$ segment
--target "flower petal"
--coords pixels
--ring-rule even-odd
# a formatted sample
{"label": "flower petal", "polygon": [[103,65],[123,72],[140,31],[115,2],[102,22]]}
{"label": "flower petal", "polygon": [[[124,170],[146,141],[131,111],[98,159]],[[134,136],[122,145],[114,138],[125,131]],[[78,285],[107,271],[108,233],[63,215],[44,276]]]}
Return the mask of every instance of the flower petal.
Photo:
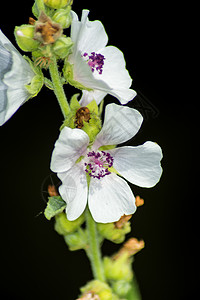
{"label": "flower petal", "polygon": [[63,173],[58,173],[58,177],[62,180],[62,184],[59,188],[59,192],[63,200],[66,201],[67,205],[66,210],[68,220],[72,221],[78,218],[83,212],[86,206],[87,202],[87,195],[88,191],[86,175],[82,167],[78,164],[72,168],[68,171]]}
{"label": "flower petal", "polygon": [[158,182],[160,178],[162,173],[162,169],[160,163],[162,156],[162,151],[159,145],[153,142],[149,141],[140,146],[134,147],[128,146],[126,147],[116,148],[108,151],[113,156],[114,160],[113,166],[119,173],[121,175],[127,180],[132,183],[141,187],[148,187],[146,188],[152,187]]}
{"label": "flower petal", "polygon": [[142,115],[136,110],[128,107],[115,104],[112,103],[106,106],[104,123],[102,129],[97,136],[93,146],[96,149],[103,145],[113,145],[122,143],[132,138],[138,131],[142,123],[143,119]]}
{"label": "flower petal", "polygon": [[127,70],[123,53],[116,47],[112,46],[108,46],[103,49],[98,51],[105,57],[102,74],[97,73],[99,72],[94,73],[94,77],[97,79],[103,80],[105,82],[110,86],[110,90],[107,90],[107,92],[115,97],[123,104],[125,104],[136,96],[136,92],[133,90],[128,88],[132,85],[132,80]]}
{"label": "flower petal", "polygon": [[29,84],[34,76],[35,75],[27,61],[25,60],[17,50],[5,36],[0,30],[0,93],[1,98],[0,117],[0,125],[4,124],[16,111],[29,97],[30,95],[26,89],[25,85]]}
{"label": "flower petal", "polygon": [[86,61],[82,58],[80,50],[79,52],[78,50],[76,56],[69,58],[69,62],[73,64],[73,74],[74,80],[80,83],[87,88],[101,90],[107,90],[111,88],[103,81],[95,78],[89,66]]}
{"label": "flower petal", "polygon": [[132,214],[135,212],[136,208],[134,196],[127,182],[115,174],[113,173],[106,176],[100,180],[95,179],[91,178],[90,186],[89,187],[89,191],[88,202],[89,208],[93,217],[96,222],[105,223],[114,222],[119,220],[121,216],[126,215]]}
{"label": "flower petal", "polygon": [[82,13],[81,21],[78,21],[78,18],[75,12],[72,12],[72,16],[71,35],[72,40],[75,44],[75,53],[76,51],[77,50],[85,53],[91,53],[92,51],[96,51],[101,48],[105,47],[108,41],[108,37],[105,31],[103,24],[99,21],[89,21],[88,18],[89,10],[83,10]]}
{"label": "flower petal", "polygon": [[76,161],[80,156],[84,155],[86,150],[89,143],[89,138],[87,134],[82,130],[78,129],[73,129],[66,127],[64,127],[60,134],[59,138],[58,139],[55,144],[55,147],[52,154],[51,163],[51,170],[54,172],[64,172],[68,170],[74,165]]}
{"label": "flower petal", "polygon": [[102,100],[107,94],[107,92],[105,92],[98,90],[89,91],[83,90],[82,95],[82,96],[79,102],[81,105],[82,106],[87,106],[91,101],[95,100],[98,106]]}

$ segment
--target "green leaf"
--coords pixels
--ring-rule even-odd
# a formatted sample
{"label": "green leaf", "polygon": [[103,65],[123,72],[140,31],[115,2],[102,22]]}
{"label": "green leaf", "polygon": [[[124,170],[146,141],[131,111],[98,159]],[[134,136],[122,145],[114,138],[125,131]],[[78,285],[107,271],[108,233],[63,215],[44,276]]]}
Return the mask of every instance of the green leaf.
{"label": "green leaf", "polygon": [[62,212],[66,207],[66,202],[59,196],[48,197],[49,200],[47,204],[47,206],[44,212],[45,217],[49,220],[56,215]]}

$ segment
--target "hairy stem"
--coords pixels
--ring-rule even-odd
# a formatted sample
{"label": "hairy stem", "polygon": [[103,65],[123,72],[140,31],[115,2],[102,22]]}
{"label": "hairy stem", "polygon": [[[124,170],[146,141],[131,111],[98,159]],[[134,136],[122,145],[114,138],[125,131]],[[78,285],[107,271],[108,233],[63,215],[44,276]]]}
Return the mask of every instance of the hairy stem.
{"label": "hairy stem", "polygon": [[97,279],[101,281],[105,281],[104,269],[103,266],[101,256],[100,247],[99,238],[96,226],[96,224],[92,217],[88,208],[87,208],[85,213],[86,215],[86,223],[87,227],[89,244],[89,248],[87,252],[87,254],[90,260],[93,273],[95,279]]}
{"label": "hairy stem", "polygon": [[54,57],[50,59],[52,60],[52,61],[49,67],[50,74],[54,89],[54,92],[56,96],[60,106],[61,110],[63,114],[64,118],[66,118],[70,111],[70,108],[63,88],[63,84],[61,82],[60,76],[57,65],[56,58]]}

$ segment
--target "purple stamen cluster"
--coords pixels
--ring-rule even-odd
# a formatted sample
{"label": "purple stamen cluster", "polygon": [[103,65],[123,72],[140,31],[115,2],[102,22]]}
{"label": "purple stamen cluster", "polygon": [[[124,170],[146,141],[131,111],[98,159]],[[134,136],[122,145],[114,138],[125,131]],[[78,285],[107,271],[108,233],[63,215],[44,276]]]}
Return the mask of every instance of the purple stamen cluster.
{"label": "purple stamen cluster", "polygon": [[102,74],[103,70],[103,67],[105,58],[102,54],[98,54],[94,52],[91,53],[91,55],[87,55],[89,54],[85,52],[83,55],[84,58],[85,56],[88,60],[88,64],[90,67],[93,73],[95,70],[100,74]]}
{"label": "purple stamen cluster", "polygon": [[88,158],[88,162],[86,163],[85,161],[85,167],[86,165],[85,172],[91,177],[100,179],[107,175],[111,174],[111,172],[107,169],[111,167],[112,167],[114,159],[113,158],[110,154],[104,151],[94,152],[96,151],[92,151],[87,154]]}

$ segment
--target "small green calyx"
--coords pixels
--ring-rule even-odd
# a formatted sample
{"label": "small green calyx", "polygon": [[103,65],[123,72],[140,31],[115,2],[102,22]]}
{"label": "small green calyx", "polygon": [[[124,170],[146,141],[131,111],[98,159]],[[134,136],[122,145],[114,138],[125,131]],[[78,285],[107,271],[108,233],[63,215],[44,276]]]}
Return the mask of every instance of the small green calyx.
{"label": "small green calyx", "polygon": [[33,25],[23,25],[19,26],[16,26],[14,32],[15,37],[18,45],[23,51],[27,52],[31,52],[36,50],[37,49],[38,49],[40,43],[34,39],[34,30],[35,30]]}
{"label": "small green calyx", "polygon": [[59,9],[71,4],[72,4],[73,0],[44,0],[45,5],[51,8],[55,9]]}
{"label": "small green calyx", "polygon": [[93,100],[85,107],[81,107],[76,111],[75,120],[76,127],[81,129],[85,131],[88,135],[90,139],[90,142],[93,143],[97,134],[98,134],[101,129],[101,120],[98,115],[98,108],[97,104],[95,100]]}
{"label": "small green calyx", "polygon": [[95,100],[91,101],[87,106],[83,107],[82,108],[77,98],[80,94],[75,94],[71,99],[70,103],[70,107],[71,111],[67,118],[65,120],[63,124],[60,129],[61,130],[66,126],[72,128],[76,128],[81,129],[87,133],[90,139],[90,143],[93,143],[97,134],[98,134],[101,129],[101,120],[98,113],[98,106]]}

